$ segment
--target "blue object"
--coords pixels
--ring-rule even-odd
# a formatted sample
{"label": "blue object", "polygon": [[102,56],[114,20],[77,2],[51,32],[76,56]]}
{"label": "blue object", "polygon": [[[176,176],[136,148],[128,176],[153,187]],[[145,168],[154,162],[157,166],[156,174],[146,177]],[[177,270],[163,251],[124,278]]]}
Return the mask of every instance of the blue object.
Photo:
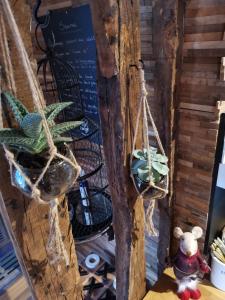
{"label": "blue object", "polygon": [[2,219],[0,215],[0,295],[4,293],[8,287],[10,287],[15,280],[22,274],[20,266],[14,251],[14,249],[5,227]]}
{"label": "blue object", "polygon": [[19,170],[16,170],[15,173],[15,180],[17,185],[23,190],[27,189],[26,188],[26,182],[24,177]]}

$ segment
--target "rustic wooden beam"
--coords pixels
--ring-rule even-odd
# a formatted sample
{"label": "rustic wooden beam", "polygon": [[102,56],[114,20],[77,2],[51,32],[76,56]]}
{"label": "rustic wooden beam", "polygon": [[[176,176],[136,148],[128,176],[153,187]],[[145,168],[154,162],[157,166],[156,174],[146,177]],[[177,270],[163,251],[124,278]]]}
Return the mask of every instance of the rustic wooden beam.
{"label": "rustic wooden beam", "polygon": [[[82,292],[74,243],[69,220],[66,200],[61,202],[60,208],[60,225],[64,240],[65,245],[70,257],[70,264],[69,269],[62,265],[62,269],[59,273],[56,267],[49,264],[45,247],[49,231],[48,212],[48,205],[38,205],[33,201],[24,197],[17,189],[13,188],[10,181],[9,167],[1,150],[0,157],[0,187],[16,240],[17,244],[13,243],[15,247],[19,246],[21,255],[31,280],[34,293],[38,299],[65,299],[78,300],[82,299]],[[10,50],[14,71],[18,98],[30,109],[34,108],[31,98],[31,94],[24,71],[21,65],[17,50],[9,31],[8,29]],[[32,59],[32,47],[30,33],[30,23],[31,17],[30,10],[25,0],[19,1],[11,1],[14,13],[30,58]],[[0,54],[0,63],[4,69],[4,61]]]}
{"label": "rustic wooden beam", "polygon": [[174,125],[174,95],[175,89],[176,67],[177,50],[179,45],[178,26],[182,26],[182,19],[178,14],[180,10],[179,0],[170,0],[166,1],[162,0],[154,1],[153,12],[153,55],[155,62],[154,87],[155,91],[154,100],[158,105],[159,111],[162,116],[163,129],[159,132],[169,159],[170,177],[170,182],[169,195],[159,201],[160,220],[159,229],[159,236],[158,257],[160,264],[159,273],[161,273],[165,265],[166,258],[169,252],[171,220],[171,202],[173,195],[173,173],[175,145],[174,134],[175,130]]}
{"label": "rustic wooden beam", "polygon": [[116,242],[116,267],[117,289],[117,298],[121,300],[136,300],[143,299],[145,292],[145,269],[144,246],[144,215],[143,204],[141,200],[137,200],[137,194],[135,191],[129,175],[129,156],[131,152],[132,137],[137,115],[137,110],[140,93],[138,64],[139,66],[140,52],[139,13],[139,0],[97,0],[91,2],[93,21],[97,47],[99,67],[98,82],[98,87],[100,103],[100,110],[103,138],[103,142],[113,206],[113,220]]}

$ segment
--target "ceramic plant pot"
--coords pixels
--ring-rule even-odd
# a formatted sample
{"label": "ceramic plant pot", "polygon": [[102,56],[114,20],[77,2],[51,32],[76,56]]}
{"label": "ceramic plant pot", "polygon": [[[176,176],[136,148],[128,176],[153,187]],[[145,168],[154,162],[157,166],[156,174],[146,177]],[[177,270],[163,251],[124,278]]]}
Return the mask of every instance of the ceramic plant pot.
{"label": "ceramic plant pot", "polygon": [[212,284],[219,289],[223,291],[225,291],[225,264],[223,263],[212,254],[211,253],[212,259],[211,272],[210,277]]}
{"label": "ceramic plant pot", "polygon": [[[58,197],[68,191],[72,186],[77,176],[77,172],[70,163],[64,160],[59,158],[55,158],[51,163],[43,178],[40,182],[38,186],[41,193],[41,199],[48,201],[54,198]],[[36,182],[48,160],[46,156],[32,155],[27,153],[19,152],[16,155],[17,162],[20,166],[21,169],[31,181],[32,183]],[[26,196],[31,197],[31,190],[29,186],[26,182],[24,178],[18,170],[13,167],[12,172],[12,177],[13,185],[22,191]],[[59,148],[59,152],[65,156],[70,159],[72,158],[72,153],[67,145],[64,145]]]}

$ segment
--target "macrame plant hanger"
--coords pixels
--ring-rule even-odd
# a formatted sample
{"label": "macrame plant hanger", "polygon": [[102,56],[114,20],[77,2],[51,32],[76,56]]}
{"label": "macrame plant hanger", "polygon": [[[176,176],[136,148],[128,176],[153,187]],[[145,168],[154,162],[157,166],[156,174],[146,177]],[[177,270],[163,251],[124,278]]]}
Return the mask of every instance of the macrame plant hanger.
{"label": "macrame plant hanger", "polygon": [[[58,264],[61,260],[65,261],[66,266],[69,266],[69,258],[62,239],[61,231],[59,226],[58,205],[58,197],[48,202],[40,198],[40,191],[38,188],[39,183],[43,178],[53,159],[57,157],[71,164],[76,171],[76,180],[80,172],[80,167],[73,155],[71,160],[59,153],[58,152],[56,147],[54,144],[43,109],[45,104],[44,98],[33,70],[20,33],[8,0],[1,0],[0,27],[0,35],[2,47],[2,55],[4,60],[7,83],[9,88],[16,97],[16,86],[14,78],[13,66],[12,65],[4,21],[7,19],[10,30],[16,44],[18,53],[25,71],[32,95],[32,100],[37,111],[42,116],[44,132],[45,132],[49,148],[49,158],[47,163],[35,183],[32,183],[28,177],[24,173],[16,161],[13,153],[4,145],[5,154],[10,166],[10,171],[12,175],[12,165],[16,168],[24,178],[25,181],[32,191],[32,198],[39,204],[49,205],[49,234],[46,248],[50,264]],[[4,14],[4,20],[3,17],[3,12]]]}
{"label": "macrame plant hanger", "polygon": [[[138,133],[140,129],[140,127],[142,131],[143,141],[142,147],[146,149],[148,154],[150,153],[149,127],[150,123],[158,146],[158,150],[161,154],[165,156],[165,153],[157,128],[153,119],[149,104],[147,98],[147,93],[143,67],[139,67],[139,72],[141,88],[141,93],[136,123],[135,125],[134,136],[132,146],[132,152],[130,158],[130,171],[132,167],[133,158],[133,154],[135,150]],[[152,163],[150,155],[147,155],[147,164],[149,171],[149,184],[141,193],[137,187],[134,176],[131,171],[131,177],[134,184],[136,190],[139,195],[138,198],[143,199],[149,201],[148,206],[146,211],[145,222],[146,229],[149,235],[157,236],[157,233],[153,221],[153,216],[155,205],[156,199],[163,198],[168,194],[169,181],[169,177],[167,174],[165,180],[165,184],[163,187],[156,184],[152,181],[151,170]],[[158,195],[149,196],[147,192],[152,188],[161,192],[159,197]]]}

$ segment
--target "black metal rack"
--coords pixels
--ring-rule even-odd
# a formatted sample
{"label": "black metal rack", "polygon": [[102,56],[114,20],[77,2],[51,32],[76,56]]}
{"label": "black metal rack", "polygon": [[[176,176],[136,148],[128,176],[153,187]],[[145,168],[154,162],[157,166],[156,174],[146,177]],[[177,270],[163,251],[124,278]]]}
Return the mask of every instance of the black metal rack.
{"label": "black metal rack", "polygon": [[[57,102],[70,101],[74,103],[60,116],[60,120],[66,121],[73,120],[81,120],[83,123],[79,128],[72,130],[69,134],[73,141],[70,146],[74,153],[76,158],[82,169],[80,176],[73,188],[68,194],[68,199],[70,211],[70,216],[73,229],[73,234],[76,242],[81,243],[96,238],[105,232],[110,228],[112,221],[112,211],[111,198],[107,189],[108,187],[107,175],[104,164],[104,157],[102,143],[101,131],[98,124],[90,118],[90,116],[85,115],[79,85],[79,74],[76,73],[71,65],[59,58],[54,53],[54,46],[55,48],[54,35],[45,50],[40,45],[38,38],[38,31],[43,26],[48,26],[48,22],[40,23],[40,19],[37,16],[37,11],[35,11],[37,24],[35,32],[37,44],[44,54],[44,56],[38,63],[38,77],[41,84],[47,105]],[[50,13],[46,19],[51,18]]]}

